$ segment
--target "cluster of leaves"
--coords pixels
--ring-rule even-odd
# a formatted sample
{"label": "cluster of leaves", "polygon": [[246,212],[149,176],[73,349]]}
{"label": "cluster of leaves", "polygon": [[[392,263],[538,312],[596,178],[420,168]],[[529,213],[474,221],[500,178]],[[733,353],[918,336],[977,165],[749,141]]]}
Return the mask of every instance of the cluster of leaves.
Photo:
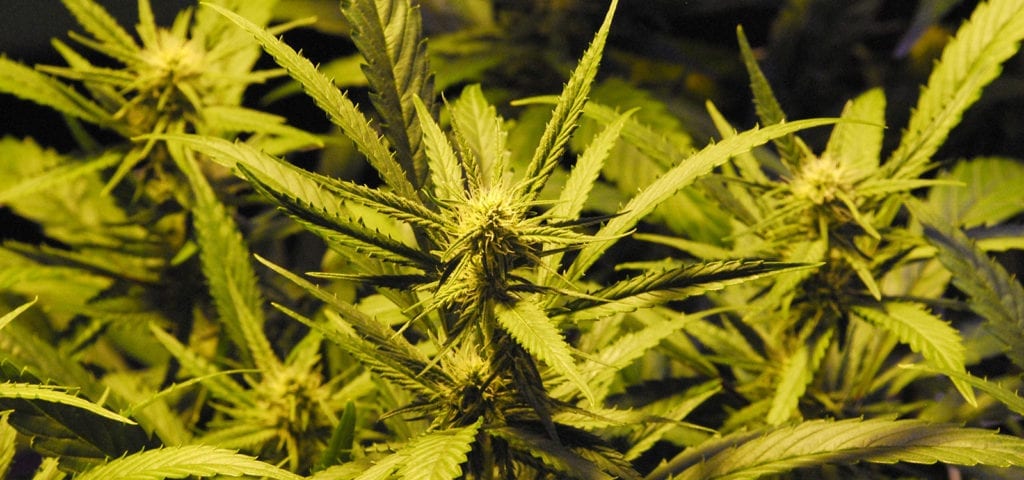
{"label": "cluster of leaves", "polygon": [[[1016,159],[986,158],[961,161],[937,175],[936,151],[1024,38],[1024,3],[996,0],[981,4],[948,44],[896,145],[883,161],[886,94],[875,88],[850,101],[838,119],[788,120],[741,30],[739,42],[762,126],[737,133],[710,101],[707,110],[722,139],[699,148],[655,99],[636,95],[647,108],[618,110],[632,101],[600,103],[632,89],[620,83],[595,83],[617,6],[615,0],[559,95],[517,101],[525,110],[515,122],[500,117],[486,85],[468,84],[447,102],[437,93],[496,65],[470,51],[461,72],[426,45],[420,8],[408,0],[343,0],[340,17],[359,54],[327,69],[361,67],[360,81],[333,80],[274,34],[289,27],[266,28],[280,2],[212,1],[181,15],[167,31],[156,26],[148,0],[139,0],[138,43],[93,0],[64,0],[90,37],[72,38],[123,67],[97,66],[60,42],[56,44],[70,66],[33,68],[0,59],[0,89],[63,112],[85,153],[63,156],[27,140],[3,139],[4,158],[33,158],[36,162],[5,162],[0,201],[41,227],[49,243],[0,245],[0,300],[10,312],[0,320],[0,471],[22,469],[26,451],[40,462],[30,478],[182,478],[188,475],[334,479],[434,478],[750,478],[812,468],[824,474],[884,475],[891,464],[989,466],[1010,477],[1024,468],[1023,399],[1015,393],[1024,365],[1024,289],[989,253],[1020,248],[1022,233],[1010,222],[1024,211],[1023,168]],[[373,186],[288,162],[286,154],[326,142],[241,103],[244,86],[282,73],[304,91],[377,176]],[[309,234],[327,249],[312,270],[283,252]],[[494,28],[492,2],[460,2],[460,14]],[[999,380],[978,378],[968,368],[991,358],[1009,361]],[[833,125],[821,154],[798,136],[806,129]],[[361,110],[337,84],[366,85],[372,109]],[[261,47],[282,70],[251,71]],[[94,127],[114,132],[124,141],[104,146],[92,137]]]}

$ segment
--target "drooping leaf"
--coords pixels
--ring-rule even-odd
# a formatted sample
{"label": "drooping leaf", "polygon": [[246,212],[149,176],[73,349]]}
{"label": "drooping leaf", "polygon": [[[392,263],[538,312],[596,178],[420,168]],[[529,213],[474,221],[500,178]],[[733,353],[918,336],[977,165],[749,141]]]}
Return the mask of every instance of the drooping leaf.
{"label": "drooping leaf", "polygon": [[[929,362],[941,369],[957,371],[965,371],[964,358],[964,346],[958,331],[938,317],[932,314],[921,304],[902,302],[885,302],[880,308],[853,306],[852,311],[858,316],[897,335],[901,342],[908,344],[912,350],[920,354]],[[977,402],[970,386],[953,378],[954,384],[966,400],[973,405]]]}
{"label": "drooping leaf", "polygon": [[68,388],[55,385],[43,385],[33,376],[23,370],[16,370],[13,365],[6,363],[0,365],[0,410],[13,410],[9,418],[10,423],[23,435],[33,438],[33,449],[41,454],[61,457],[63,468],[78,471],[103,461],[107,457],[114,457],[152,446],[153,442],[138,424],[95,403],[73,394]]}
{"label": "drooping leaf", "polygon": [[333,242],[342,237],[349,240],[346,246],[396,263],[433,264],[431,257],[369,226],[353,209],[345,209],[342,201],[346,198],[354,200],[385,214],[411,222],[432,222],[437,216],[413,201],[403,197],[310,173],[265,154],[248,145],[211,137],[169,134],[155,137],[182,144],[213,158],[219,163],[233,169],[248,177],[258,191],[279,202],[284,209],[306,225],[315,233]]}
{"label": "drooping leaf", "polygon": [[[594,391],[598,399],[604,399],[616,374],[655,348],[665,339],[673,334],[681,332],[684,326],[694,320],[692,317],[680,314],[671,319],[660,319],[650,322],[641,330],[620,334],[614,341],[591,354],[591,358],[585,361],[580,367],[581,374]],[[571,392],[571,383],[565,383],[552,389],[550,395],[556,398],[567,397]]]}
{"label": "drooping leaf", "polygon": [[1024,35],[1024,0],[993,0],[980,4],[947,45],[940,60],[933,70],[912,114],[900,143],[883,167],[883,178],[916,178],[929,168],[932,156],[945,140],[950,131],[958,124],[964,111],[978,99],[983,88],[999,75],[1002,63],[1018,52],[1019,44]]}
{"label": "drooping leaf", "polygon": [[323,141],[317,136],[286,124],[286,119],[280,116],[238,106],[216,105],[208,105],[203,108],[203,118],[206,128],[216,131],[248,132],[262,134],[272,134],[290,139],[298,148],[307,147],[323,147]]}
{"label": "drooping leaf", "polygon": [[184,478],[195,475],[200,476],[250,476],[284,480],[301,480],[303,477],[237,452],[205,445],[185,445],[144,451],[113,459],[103,465],[91,469],[76,477],[80,480],[104,480],[113,479],[158,480],[166,478]]}
{"label": "drooping leaf", "polygon": [[0,192],[0,203],[7,203],[16,198],[25,195],[30,195],[56,186],[62,183],[73,182],[79,176],[92,174],[100,170],[111,167],[120,161],[124,157],[116,151],[110,151],[86,162],[75,164],[67,164],[48,171],[36,177],[20,181],[13,187]]}
{"label": "drooping leaf", "polygon": [[495,306],[495,313],[499,324],[528,352],[541,361],[547,364],[558,373],[564,376],[580,390],[592,405],[597,405],[594,393],[580,373],[572,358],[570,348],[554,323],[534,300],[523,298],[510,305],[498,302]]}
{"label": "drooping leaf", "polygon": [[371,99],[383,123],[384,134],[395,149],[396,157],[414,188],[421,188],[426,174],[426,159],[422,143],[422,131],[412,99],[417,97],[423,100],[426,112],[433,112],[434,97],[433,86],[422,28],[419,7],[414,7],[409,0],[346,0],[341,3],[341,12],[349,23],[351,38],[366,61],[363,71],[372,89]]}
{"label": "drooping leaf", "polygon": [[[107,398],[106,405],[118,409],[124,407],[116,396],[107,395],[106,387],[77,360],[61,351],[44,333],[33,327],[33,323],[20,321],[10,322],[0,334],[0,381],[9,381],[19,383],[48,384],[72,386],[85,398]],[[21,313],[35,314],[35,310]],[[45,300],[41,296],[40,303]]]}
{"label": "drooping leaf", "polygon": [[524,173],[523,179],[518,189],[523,192],[523,196],[526,201],[532,201],[539,193],[556,167],[572,132],[578,125],[579,119],[583,112],[589,91],[596,75],[618,0],[612,0],[602,24],[589,47],[577,65],[561,94],[532,158]]}
{"label": "drooping leaf", "polygon": [[426,355],[387,325],[352,305],[337,298],[333,294],[270,262],[257,256],[257,259],[282,276],[303,288],[314,297],[325,302],[332,310],[325,311],[325,319],[314,321],[283,306],[275,304],[277,308],[291,317],[321,332],[328,339],[334,342],[357,358],[375,373],[412,392],[428,396],[435,395],[449,382],[448,378],[434,369],[425,369],[430,362]]}
{"label": "drooping leaf", "polygon": [[343,133],[351,139],[385,181],[400,194],[409,198],[415,198],[415,190],[405,175],[402,167],[394,158],[386,142],[382,140],[371,126],[369,121],[358,109],[355,104],[334,86],[333,82],[318,71],[310,61],[257,25],[222,7],[207,3],[207,6],[214,9],[251,34],[278,63],[296,80],[302,84],[305,90],[336,125],[340,127]]}
{"label": "drooping leaf", "polygon": [[796,409],[800,398],[806,389],[807,384],[811,381],[813,373],[809,371],[809,357],[807,345],[801,345],[794,353],[790,355],[782,369],[781,378],[772,399],[772,404],[765,421],[770,425],[779,425],[788,420]]}
{"label": "drooping leaf", "polygon": [[137,425],[134,421],[109,411],[93,403],[71,394],[67,393],[65,388],[27,383],[17,383],[5,382],[0,384],[0,399],[18,399],[33,402],[44,402],[58,404],[80,409],[105,418],[131,425]]}
{"label": "drooping leaf", "polygon": [[938,249],[938,259],[952,274],[953,284],[969,296],[968,303],[971,309],[986,319],[998,339],[1006,345],[1006,353],[1016,365],[1024,366],[1024,351],[1020,347],[1024,342],[1024,287],[999,264],[990,258],[982,251],[961,231],[945,222],[923,204],[912,202],[907,204],[915,216],[925,228],[924,232],[929,242]]}
{"label": "drooping leaf", "polygon": [[273,179],[259,178],[249,173],[244,166],[241,171],[251,175],[250,180],[259,192],[274,200],[287,212],[311,231],[327,240],[329,244],[334,243],[342,245],[342,250],[348,249],[396,265],[428,268],[436,264],[438,260],[401,240],[367,226],[365,221],[359,215],[352,215],[351,205],[337,204],[321,210],[318,205],[303,198],[295,198],[285,193],[281,193],[275,184]]}
{"label": "drooping leaf", "polygon": [[794,426],[771,429],[760,432],[739,432],[685,451],[648,475],[646,480],[663,480],[674,474],[674,480],[752,478],[791,471],[795,469],[823,465],[868,462],[888,464],[902,462],[925,464],[940,462],[959,465],[1024,466],[1024,439],[997,433],[993,431],[950,424],[934,424],[917,420],[851,419],[839,421],[811,420]]}

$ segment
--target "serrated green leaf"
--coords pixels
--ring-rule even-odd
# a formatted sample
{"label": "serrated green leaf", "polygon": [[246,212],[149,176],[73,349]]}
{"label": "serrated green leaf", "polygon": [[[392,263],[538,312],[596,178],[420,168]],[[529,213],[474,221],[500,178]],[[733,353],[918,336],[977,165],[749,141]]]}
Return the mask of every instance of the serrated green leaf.
{"label": "serrated green leaf", "polygon": [[419,121],[426,153],[426,163],[429,174],[429,181],[433,184],[435,197],[443,203],[463,201],[467,198],[462,164],[441,128],[434,120],[426,106],[418,97],[414,97],[413,101]]}
{"label": "serrated green leaf", "polygon": [[83,28],[103,43],[120,51],[127,52],[137,49],[134,38],[118,24],[114,18],[99,4],[91,0],[62,0],[65,6],[72,14]]}
{"label": "serrated green leaf", "polygon": [[131,425],[137,425],[136,422],[103,408],[96,404],[66,392],[66,388],[55,386],[20,383],[2,382],[0,386],[0,398],[20,399],[32,402],[38,401],[59,404],[80,409],[105,418]]}
{"label": "serrated green leaf", "polygon": [[[835,123],[833,119],[815,119],[790,122],[747,131],[708,146],[688,158],[683,160],[633,197],[626,205],[621,208],[618,215],[601,228],[595,236],[599,238],[611,239],[623,235],[659,204],[701,176],[710,172],[713,168],[726,162],[733,156],[785,134],[812,127]],[[614,240],[597,240],[584,246],[570,267],[566,276],[574,280],[580,278],[614,242]]]}
{"label": "serrated green leaf", "polygon": [[429,396],[436,395],[442,386],[450,383],[446,376],[433,369],[425,369],[431,363],[426,356],[401,335],[396,335],[392,328],[354,306],[337,298],[332,294],[284,269],[258,256],[258,260],[285,278],[303,288],[314,297],[323,301],[334,310],[325,310],[325,318],[320,321],[314,321],[283,306],[275,304],[277,308],[294,319],[320,331],[328,339],[336,343],[380,375],[408,390]]}
{"label": "serrated green leaf", "polygon": [[357,48],[366,61],[363,71],[372,89],[371,99],[383,123],[384,134],[395,149],[397,158],[414,188],[421,188],[426,174],[426,160],[422,142],[422,133],[412,98],[418,97],[423,101],[428,112],[434,111],[434,93],[425,41],[422,36],[419,7],[414,7],[408,0],[370,1],[358,1],[346,0],[341,3],[341,11],[350,26],[350,35]]}
{"label": "serrated green leaf", "polygon": [[1024,35],[1024,0],[993,0],[979,5],[944,49],[941,58],[933,70],[913,112],[899,145],[884,165],[881,178],[916,178],[929,168],[932,157],[954,126],[958,124],[964,111],[978,99],[983,88],[999,75],[1002,63],[1018,52],[1020,42]]}
{"label": "serrated green leaf", "polygon": [[574,220],[578,218],[607,158],[618,140],[626,123],[631,117],[635,110],[631,110],[616,117],[597,135],[578,158],[576,163],[573,167],[557,201],[549,213],[555,221],[563,221]]}
{"label": "serrated green leaf", "polygon": [[718,381],[710,381],[692,388],[688,390],[675,401],[672,410],[659,417],[662,421],[641,430],[633,437],[637,439],[623,456],[628,460],[634,460],[654,446],[657,442],[662,440],[666,434],[674,428],[679,427],[678,423],[688,416],[698,407],[703,404],[710,398],[722,390],[722,384]]}
{"label": "serrated green leaf", "polygon": [[969,385],[990,395],[1003,404],[1010,410],[1020,415],[1024,415],[1024,399],[1019,394],[989,380],[974,376],[967,372],[948,370],[950,369],[942,369],[927,365],[900,365],[901,368],[916,370],[947,376],[951,378]]}
{"label": "serrated green leaf", "polygon": [[[248,145],[217,138],[188,135],[167,134],[152,137],[179,143],[211,157],[223,165],[240,171],[243,176],[248,176],[259,192],[275,200],[292,215],[321,237],[344,236],[351,240],[346,246],[396,263],[433,264],[434,258],[377,230],[369,228],[367,224],[385,225],[395,218],[415,223],[422,222],[432,226],[438,216],[412,200],[369,188],[307,172],[268,155]],[[346,198],[359,202],[377,211],[379,222],[367,222],[352,209],[345,210],[342,200]],[[335,193],[345,195],[341,199]]]}
{"label": "serrated green leaf", "polygon": [[812,379],[813,373],[809,369],[809,353],[806,345],[801,345],[796,351],[788,357],[782,371],[780,379],[773,397],[771,407],[765,420],[770,425],[780,425],[791,418],[796,409],[800,398],[806,390],[806,386]]}
{"label": "serrated green leaf", "polygon": [[221,105],[212,105],[203,107],[202,114],[206,129],[223,130],[238,132],[247,132],[277,135],[294,139],[298,145],[308,147],[323,147],[323,141],[317,136],[286,124],[286,119],[280,116],[239,106]]}
{"label": "serrated green leaf", "polygon": [[354,215],[350,207],[346,213],[341,209],[351,205],[338,204],[323,208],[319,198],[315,198],[316,204],[303,198],[294,198],[286,193],[282,193],[273,179],[259,178],[252,174],[243,166],[239,168],[249,176],[251,182],[258,192],[276,201],[283,209],[314,233],[330,241],[340,242],[346,248],[396,265],[409,266],[429,269],[438,263],[436,258],[416,248],[377,229],[370,228],[362,216]]}
{"label": "serrated green leaf", "polygon": [[193,443],[211,445],[215,445],[221,448],[236,449],[254,449],[260,446],[269,444],[276,441],[280,441],[281,433],[272,425],[256,421],[220,423],[216,428],[197,438]]}
{"label": "serrated green leaf", "polygon": [[32,478],[32,480],[63,480],[65,477],[65,472],[60,470],[59,459],[52,457],[44,457],[40,463],[40,464]]}
{"label": "serrated green leaf", "polygon": [[776,426],[784,423],[795,417],[800,418],[798,407],[800,399],[804,396],[808,386],[814,379],[823,358],[831,342],[832,330],[828,330],[825,334],[816,339],[813,345],[801,344],[796,352],[790,355],[787,359],[765,420],[770,425]]}
{"label": "serrated green leaf", "polygon": [[510,154],[507,149],[507,137],[502,118],[498,116],[495,107],[488,103],[479,84],[472,84],[464,88],[459,97],[449,108],[452,120],[452,128],[458,140],[463,159],[467,165],[477,166],[470,178],[477,183],[479,188],[489,188],[497,185],[507,173]]}
{"label": "serrated green leaf", "polygon": [[467,460],[467,454],[471,449],[477,432],[482,422],[482,418],[467,427],[429,432],[414,439],[407,445],[398,451],[378,461],[375,465],[356,477],[355,480],[389,480],[397,478],[403,480],[444,480],[461,478],[462,472],[460,465]]}
{"label": "serrated green leaf", "polygon": [[[665,105],[650,98],[649,94],[625,82],[616,82],[609,80],[594,88],[592,95],[599,97],[588,100],[584,108],[584,117],[606,126],[614,122],[622,114],[617,109],[600,102],[607,97],[613,101],[619,101],[639,109],[636,115],[631,116],[625,123],[621,132],[623,140],[643,154],[664,168],[672,167],[691,146],[691,140],[678,124],[678,119],[668,112]],[[511,105],[557,104],[559,99],[555,96],[537,96],[513,101]],[[583,124],[574,139],[589,139],[589,136],[579,134],[587,132],[587,125]],[[626,98],[622,98],[624,89],[628,92]]]}
{"label": "serrated green leaf", "polygon": [[508,442],[509,446],[538,460],[563,478],[569,478],[591,480],[613,480],[612,476],[602,471],[592,462],[582,457],[562,444],[543,435],[512,427],[507,426],[487,429],[489,433]]}
{"label": "serrated green leaf", "polygon": [[264,332],[263,300],[250,259],[249,249],[234,220],[217,198],[205,177],[200,173],[194,157],[180,149],[172,149],[172,155],[178,167],[187,177],[196,202],[192,210],[203,271],[220,318],[240,350],[250,357],[256,367],[266,372],[276,371],[281,365]]}
{"label": "serrated green leaf", "polygon": [[598,405],[594,393],[580,373],[572,358],[570,348],[553,322],[535,301],[525,297],[510,305],[498,302],[495,306],[495,313],[499,324],[527,351],[565,377],[577,387],[592,405]]}
{"label": "serrated green leaf", "polygon": [[[614,379],[616,373],[625,368],[655,348],[665,339],[680,331],[695,318],[680,314],[671,319],[658,319],[647,324],[642,330],[621,334],[609,345],[603,346],[597,351],[591,354],[589,359],[580,367],[581,374],[594,391],[598,399],[605,399],[609,385]],[[566,383],[558,386],[551,390],[550,395],[556,398],[561,398],[570,394],[570,384]]]}
{"label": "serrated green leaf", "polygon": [[572,132],[577,126],[584,109],[589,91],[596,75],[613,17],[619,0],[612,0],[602,23],[592,42],[577,65],[561,94],[532,158],[524,173],[523,179],[517,189],[523,193],[524,200],[531,201],[537,196],[555,169]]}
{"label": "serrated green leaf", "polygon": [[190,446],[169,447],[139,452],[111,460],[104,465],[91,469],[75,478],[79,480],[104,480],[113,479],[158,480],[166,478],[185,478],[193,475],[202,476],[215,476],[220,475],[236,477],[245,475],[283,480],[301,480],[303,477],[231,450],[202,445],[188,445]]}
{"label": "serrated green leaf", "polygon": [[970,297],[968,303],[971,309],[986,319],[997,338],[1007,346],[1006,353],[1016,365],[1024,366],[1024,351],[1020,347],[1024,342],[1024,287],[999,264],[991,259],[973,243],[963,232],[947,223],[919,202],[911,202],[906,204],[924,227],[927,240],[938,249],[938,259],[952,274],[953,284]]}
{"label": "serrated green leaf", "polygon": [[302,84],[305,90],[336,125],[340,127],[343,133],[351,139],[385,181],[401,195],[410,198],[415,198],[415,189],[406,177],[402,167],[393,157],[386,142],[382,140],[371,126],[369,121],[358,109],[354,103],[335,87],[332,81],[316,70],[312,63],[289,46],[276,39],[264,29],[240,16],[222,7],[208,3],[203,4],[215,10],[251,34],[278,63],[296,80]]}
{"label": "serrated green leaf", "polygon": [[0,386],[0,410],[13,410],[9,418],[10,423],[24,436],[31,437],[33,450],[45,456],[59,456],[65,469],[79,471],[106,458],[149,447],[154,443],[143,429],[133,421],[74,394],[70,389],[56,385],[42,385],[31,375],[24,371],[12,371],[12,364],[0,364],[0,376],[4,381]]}
{"label": "serrated green leaf", "polygon": [[836,160],[845,173],[847,180],[855,182],[875,172],[878,168],[885,127],[885,113],[886,99],[883,90],[875,87],[847,103],[840,118],[851,121],[837,124],[829,138],[824,155]]}
{"label": "serrated green leaf", "polygon": [[[921,304],[901,302],[885,302],[880,308],[864,307],[853,307],[851,311],[858,316],[880,327],[895,333],[900,340],[938,368],[956,371],[965,371],[964,358],[964,346],[958,331],[941,319],[931,313]],[[976,405],[976,399],[969,385],[954,379],[954,384],[969,404]]]}
{"label": "serrated green leaf", "polygon": [[757,260],[730,260],[689,264],[661,271],[652,271],[619,282],[591,293],[589,297],[572,300],[564,306],[565,311],[576,320],[599,318],[615,313],[634,310],[686,298],[775,274],[814,267],[808,264],[769,262]]}
{"label": "serrated green leaf", "polygon": [[[785,122],[786,116],[774,94],[770,85],[760,68],[748,41],[741,27],[737,27],[737,36],[742,58],[750,79],[750,86],[753,94],[755,107],[758,116],[763,125],[773,125]],[[790,133],[773,140],[781,153],[782,158],[791,170],[796,170],[801,163],[802,155],[800,148],[794,135]]]}
{"label": "serrated green leaf", "polygon": [[1024,440],[992,431],[949,424],[934,424],[917,420],[852,419],[840,421],[814,420],[794,426],[771,429],[760,432],[739,432],[685,451],[648,475],[645,480],[663,480],[672,475],[675,480],[705,480],[751,478],[787,472],[800,468],[866,462],[890,464],[900,462],[931,464],[938,462],[962,465],[1024,466]]}
{"label": "serrated green leaf", "polygon": [[176,360],[180,363],[183,370],[199,380],[206,388],[210,389],[214,397],[239,405],[245,405],[251,398],[239,384],[228,377],[209,361],[188,348],[171,335],[154,325],[150,325],[150,330],[156,340],[161,343]]}
{"label": "serrated green leaf", "polygon": [[31,101],[93,124],[102,125],[109,123],[109,115],[98,105],[80,94],[70,87],[48,76],[36,71],[31,68],[4,57],[0,57],[0,92],[5,92],[25,100]]}
{"label": "serrated green leaf", "polygon": [[482,417],[477,419],[475,423],[462,428],[430,432],[414,439],[397,454],[407,456],[403,465],[398,469],[397,476],[403,480],[451,480],[462,478],[463,472],[460,465],[467,461],[467,455],[470,451],[476,439],[476,434],[483,421]]}
{"label": "serrated green leaf", "polygon": [[1024,189],[1020,188],[1024,181],[1024,165],[1019,159],[996,157],[983,157],[958,162],[951,170],[940,176],[942,180],[961,182],[963,185],[937,185],[929,190],[927,203],[934,208],[945,224],[954,225],[969,229],[980,226],[991,226],[1007,220],[1024,211]]}
{"label": "serrated green leaf", "polygon": [[34,194],[56,186],[60,184],[72,182],[80,176],[92,174],[96,172],[113,166],[122,160],[123,155],[115,151],[109,151],[88,161],[81,163],[71,163],[63,165],[32,178],[24,179],[11,188],[0,191],[0,204],[5,204],[22,196]]}

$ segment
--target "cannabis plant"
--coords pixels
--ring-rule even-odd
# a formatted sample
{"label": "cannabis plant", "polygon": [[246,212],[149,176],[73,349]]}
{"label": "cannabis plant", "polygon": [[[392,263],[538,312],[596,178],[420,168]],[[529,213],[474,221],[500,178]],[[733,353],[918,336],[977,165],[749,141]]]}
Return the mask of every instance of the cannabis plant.
{"label": "cannabis plant", "polygon": [[[90,0],[65,1],[91,36],[76,40],[124,65],[122,70],[96,66],[58,42],[70,67],[33,69],[5,60],[0,65],[0,88],[66,113],[84,154],[58,154],[27,140],[3,139],[6,152],[40,160],[2,181],[0,199],[39,224],[51,245],[4,244],[0,328],[0,468],[28,478],[20,460],[28,451],[39,463],[33,478],[171,478],[242,475],[285,479],[752,478],[804,469],[834,477],[891,475],[890,463],[1024,467],[1018,394],[1024,294],[1019,283],[983,250],[1018,248],[1020,235],[999,226],[1020,212],[1020,206],[989,207],[993,195],[1012,195],[1022,169],[1011,160],[977,159],[935,175],[937,148],[1024,37],[1024,6],[1015,0],[984,2],[946,48],[896,149],[882,161],[885,101],[881,89],[864,93],[835,119],[787,120],[741,31],[739,41],[763,126],[738,132],[709,104],[722,138],[698,149],[656,100],[637,93],[646,109],[619,109],[594,101],[631,88],[596,78],[618,2],[614,0],[559,95],[516,101],[527,108],[513,121],[498,115],[502,93],[478,83],[440,93],[419,7],[409,0],[343,0],[339,11],[357,51],[371,108],[361,108],[330,78],[276,35],[290,26],[266,28],[274,2],[203,4],[166,31],[157,29],[146,0],[140,0],[139,43]],[[287,153],[322,142],[268,114],[240,106],[245,85],[278,74],[251,70],[260,46],[315,103],[376,175],[352,179],[290,163]],[[299,228],[317,237],[328,250],[313,269],[282,254]],[[1013,365],[999,382],[973,376],[969,366],[1002,355]],[[820,150],[797,135],[831,125],[831,140]],[[107,146],[92,140],[95,127],[112,130],[124,141]],[[982,172],[1003,168],[1004,182]]]}
{"label": "cannabis plant", "polygon": [[[280,118],[239,106],[245,85],[277,74],[270,72],[249,72],[260,50],[215,13],[183,11],[169,30],[156,26],[148,1],[139,1],[138,43],[94,1],[69,1],[64,3],[93,38],[72,34],[77,42],[122,64],[122,69],[96,66],[61,42],[55,43],[70,67],[40,67],[38,71],[6,59],[0,61],[0,89],[63,112],[83,151],[66,155],[42,148],[31,140],[2,139],[4,158],[24,160],[4,162],[2,201],[20,216],[39,223],[44,240],[40,246],[7,241],[0,250],[6,304],[17,300],[12,294],[36,297],[47,313],[31,311],[3,330],[4,378],[19,385],[13,398],[34,398],[45,383],[80,390],[86,397],[132,413],[138,422],[119,416],[113,425],[86,421],[60,407],[64,401],[35,413],[15,403],[9,421],[24,434],[33,436],[38,453],[60,457],[60,469],[78,472],[107,459],[155,446],[188,444],[193,435],[186,411],[174,412],[164,399],[181,388],[154,395],[164,381],[173,379],[175,370],[161,344],[170,341],[150,334],[148,322],[184,340],[205,327],[206,313],[217,311],[219,324],[235,342],[221,344],[224,351],[235,348],[250,364],[254,342],[245,341],[229,292],[216,293],[211,303],[201,286],[203,271],[233,279],[243,298],[255,298],[252,271],[225,272],[219,259],[204,251],[204,262],[195,261],[197,241],[248,256],[229,211],[211,191],[210,181],[229,189],[223,174],[155,141],[135,143],[131,138],[148,133],[193,131],[221,135],[249,132],[251,142],[278,153],[320,143],[314,136],[284,125]],[[118,134],[125,140],[102,146],[83,122]],[[238,7],[257,18],[268,19],[272,1]],[[218,230],[211,240],[208,228],[196,225],[201,240],[190,235],[191,209],[198,223],[205,220]],[[286,429],[266,441],[294,451]],[[41,72],[78,83],[77,88]]]}

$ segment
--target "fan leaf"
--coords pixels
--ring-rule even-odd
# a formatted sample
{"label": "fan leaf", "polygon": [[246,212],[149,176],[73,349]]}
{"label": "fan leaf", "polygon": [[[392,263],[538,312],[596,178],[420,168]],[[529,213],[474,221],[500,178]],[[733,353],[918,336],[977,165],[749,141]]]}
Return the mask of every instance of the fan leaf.
{"label": "fan leaf", "polygon": [[[346,0],[341,3],[341,11],[351,27],[350,35],[357,48],[366,61],[363,71],[373,91],[371,99],[383,122],[383,132],[395,149],[397,158],[414,188],[422,187],[427,170],[420,123],[416,117],[433,110],[433,85],[425,43],[422,37],[419,7],[415,7],[407,0],[390,0],[358,1]],[[417,113],[413,99],[419,97],[424,103],[424,112]]]}
{"label": "fan leaf", "polygon": [[756,433],[740,432],[686,451],[649,474],[645,480],[661,480],[673,475],[674,480],[755,478],[819,465],[863,462],[886,463],[908,462],[921,464],[946,463],[963,465],[1024,466],[1024,439],[1000,434],[993,431],[950,424],[935,424],[917,420],[852,419],[839,421],[816,420]]}
{"label": "fan leaf", "polygon": [[626,233],[663,201],[669,198],[681,189],[691,184],[698,178],[711,172],[713,168],[727,162],[732,156],[742,153],[771,140],[795,131],[837,122],[832,119],[811,119],[784,123],[746,131],[707,146],[669,170],[641,191],[619,210],[619,215],[611,219],[595,236],[606,240],[597,240],[584,246],[570,267],[566,276],[571,279],[579,279],[602,255],[615,241],[614,239]]}
{"label": "fan leaf", "polygon": [[663,270],[651,271],[619,282],[592,293],[586,298],[573,299],[562,308],[576,320],[599,318],[615,313],[634,310],[686,298],[775,274],[814,267],[814,264],[785,263],[756,260],[732,260],[700,263]]}
{"label": "fan leaf", "polygon": [[181,149],[172,149],[172,156],[180,169],[188,178],[196,203],[192,210],[200,252],[200,260],[219,316],[239,348],[249,356],[257,367],[265,371],[273,371],[281,367],[280,362],[273,351],[263,329],[265,321],[262,309],[263,302],[256,276],[251,263],[249,249],[234,220],[216,196],[206,179],[199,171],[194,156]]}
{"label": "fan leaf", "polygon": [[912,202],[907,205],[924,227],[924,232],[929,242],[938,249],[938,259],[952,274],[954,285],[969,296],[968,304],[972,310],[985,318],[998,339],[1006,345],[1006,353],[1016,365],[1024,367],[1024,351],[1020,347],[1024,342],[1024,287],[999,264],[991,259],[970,240],[963,232],[940,219],[935,213],[919,202]]}
{"label": "fan leaf", "polygon": [[520,188],[526,201],[531,201],[537,196],[555,169],[569,139],[571,134],[576,128],[583,112],[590,89],[596,75],[613,17],[619,0],[612,0],[605,17],[589,48],[585,52],[564,88],[543,133],[538,146],[525,172]]}
{"label": "fan leaf", "polygon": [[1002,63],[1018,52],[1019,44],[1024,35],[1024,0],[993,0],[979,5],[945,48],[939,61],[933,70],[913,112],[899,145],[885,164],[881,178],[916,178],[930,167],[931,158],[944,141],[949,133],[959,122],[964,111],[978,99],[983,88],[1000,74]]}
{"label": "fan leaf", "polygon": [[[901,302],[886,302],[880,308],[864,307],[852,307],[852,313],[880,327],[895,333],[901,342],[908,344],[912,350],[922,355],[928,362],[941,369],[964,372],[964,346],[958,331],[941,319],[931,313],[921,304]],[[953,379],[954,384],[963,396],[965,400],[974,405],[976,401],[971,387],[963,382]]]}
{"label": "fan leaf", "polygon": [[230,450],[202,445],[189,445],[144,451],[112,460],[105,464],[92,469],[76,477],[79,480],[104,480],[111,479],[156,480],[167,478],[185,478],[191,476],[215,476],[220,475],[236,477],[243,476],[263,477],[280,480],[299,480],[303,477]]}
{"label": "fan leaf", "polygon": [[592,405],[597,405],[595,395],[577,368],[572,358],[570,348],[553,322],[534,300],[527,298],[518,300],[510,305],[498,302],[495,306],[495,311],[499,324],[527,351],[575,384]]}
{"label": "fan leaf", "polygon": [[474,423],[462,428],[430,432],[414,439],[397,454],[408,457],[398,471],[398,477],[404,480],[453,480],[462,477],[463,472],[460,465],[467,461],[467,454],[471,449],[483,420],[482,416]]}
{"label": "fan leaf", "polygon": [[252,35],[275,60],[279,65],[287,70],[292,77],[302,85],[304,89],[337,126],[352,140],[385,181],[400,194],[409,198],[415,198],[415,189],[406,177],[402,167],[394,158],[387,144],[371,126],[369,121],[358,109],[355,104],[336,88],[332,81],[317,70],[312,63],[289,46],[272,36],[269,32],[239,15],[219,6],[205,2],[204,5],[215,10]]}
{"label": "fan leaf", "polygon": [[70,87],[53,78],[24,65],[4,57],[0,57],[0,92],[5,92],[25,100],[31,101],[93,124],[102,125],[109,123],[109,114],[99,106]]}

